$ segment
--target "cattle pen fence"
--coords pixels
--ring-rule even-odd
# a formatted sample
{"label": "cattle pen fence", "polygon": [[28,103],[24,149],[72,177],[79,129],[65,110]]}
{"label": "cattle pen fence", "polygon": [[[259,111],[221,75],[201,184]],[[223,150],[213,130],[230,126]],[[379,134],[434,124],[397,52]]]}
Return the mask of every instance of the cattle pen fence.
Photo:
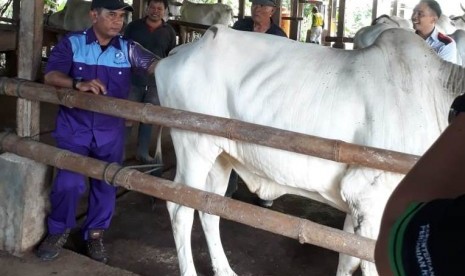
{"label": "cattle pen fence", "polygon": [[[209,134],[236,140],[314,156],[329,160],[351,164],[357,164],[377,169],[401,173],[407,173],[418,159],[418,156],[346,143],[258,125],[234,120],[156,106],[75,91],[71,89],[57,88],[19,79],[0,78],[0,95],[13,96],[35,101],[40,101],[93,111],[141,122]],[[115,163],[108,163],[62,150],[27,138],[21,138],[11,133],[0,132],[0,151],[10,152],[52,166],[77,172],[93,178],[104,180],[113,185],[122,187],[183,205],[230,220],[295,239],[302,243],[308,243],[373,262],[375,241],[336,229],[315,223],[309,220],[295,217],[182,185],[163,179],[148,175],[133,169],[122,167]]]}

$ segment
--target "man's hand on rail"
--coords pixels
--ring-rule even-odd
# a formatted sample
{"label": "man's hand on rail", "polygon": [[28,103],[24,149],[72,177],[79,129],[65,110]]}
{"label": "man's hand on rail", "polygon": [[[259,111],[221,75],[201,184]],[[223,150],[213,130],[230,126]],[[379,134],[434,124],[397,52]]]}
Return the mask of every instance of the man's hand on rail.
{"label": "man's hand on rail", "polygon": [[107,92],[105,85],[98,79],[93,79],[95,80],[86,81],[82,81],[77,83],[76,85],[76,89],[80,91],[89,92],[91,92],[98,95],[99,94],[103,94],[104,96]]}
{"label": "man's hand on rail", "polygon": [[[80,91],[87,92],[91,92],[95,94],[101,94],[105,95],[107,92],[105,85],[98,79],[91,80],[87,81],[77,81],[73,80],[70,76],[59,71],[49,71],[44,77],[44,83],[50,85],[58,87],[69,88],[74,88]],[[72,85],[75,84],[75,87]]]}

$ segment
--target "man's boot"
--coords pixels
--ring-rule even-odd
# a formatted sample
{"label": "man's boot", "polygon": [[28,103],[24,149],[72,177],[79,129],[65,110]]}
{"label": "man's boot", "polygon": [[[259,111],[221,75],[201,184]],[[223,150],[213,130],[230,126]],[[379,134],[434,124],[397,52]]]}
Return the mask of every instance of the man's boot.
{"label": "man's boot", "polygon": [[60,253],[62,248],[66,242],[68,238],[69,234],[69,230],[67,230],[63,233],[59,234],[47,234],[46,238],[43,240],[39,246],[36,251],[36,255],[42,260],[47,261],[53,260],[58,257],[59,253]]}
{"label": "man's boot", "polygon": [[87,255],[92,259],[106,264],[108,261],[108,256],[105,250],[103,243],[103,236],[104,230],[102,229],[91,229],[88,233],[88,238],[86,242],[86,245]]}

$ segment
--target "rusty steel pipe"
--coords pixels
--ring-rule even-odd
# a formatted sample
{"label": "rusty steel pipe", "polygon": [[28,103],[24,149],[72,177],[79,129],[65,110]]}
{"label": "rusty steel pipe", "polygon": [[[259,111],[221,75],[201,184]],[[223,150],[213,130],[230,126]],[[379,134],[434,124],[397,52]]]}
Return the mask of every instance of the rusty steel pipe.
{"label": "rusty steel pipe", "polygon": [[278,212],[259,207],[215,194],[206,192],[159,178],[148,175],[133,169],[126,169],[114,163],[110,164],[96,159],[86,157],[25,138],[3,132],[0,136],[0,149],[46,164],[72,171],[97,179],[109,180],[115,185],[190,207],[206,213],[217,215],[227,219],[291,238],[296,239],[301,243],[308,243],[373,262],[375,241],[336,229],[315,223],[309,220],[298,218]]}
{"label": "rusty steel pipe", "polygon": [[350,164],[355,164],[376,169],[406,174],[418,160],[419,156],[381,149],[347,143],[339,140],[333,140],[240,121],[157,106],[86,93],[79,92],[69,89],[57,88],[33,82],[15,79],[0,78],[0,95],[7,95],[85,109],[150,124],[156,124],[168,127],[205,133],[231,139],[309,155],[325,159]]}

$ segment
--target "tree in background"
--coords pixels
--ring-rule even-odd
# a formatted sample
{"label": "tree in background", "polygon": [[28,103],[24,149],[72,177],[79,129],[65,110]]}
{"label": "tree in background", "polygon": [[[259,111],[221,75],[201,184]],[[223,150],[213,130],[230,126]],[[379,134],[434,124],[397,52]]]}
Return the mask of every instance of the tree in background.
{"label": "tree in background", "polygon": [[[13,13],[12,9],[14,8],[12,6],[13,0],[0,0],[0,17],[11,18],[12,18]],[[44,13],[48,12],[49,11],[57,11],[58,6],[57,1],[59,0],[44,0]]]}
{"label": "tree in background", "polygon": [[348,1],[346,3],[344,31],[344,35],[347,37],[353,37],[357,31],[361,28],[365,26],[369,26],[372,21],[372,1]]}

